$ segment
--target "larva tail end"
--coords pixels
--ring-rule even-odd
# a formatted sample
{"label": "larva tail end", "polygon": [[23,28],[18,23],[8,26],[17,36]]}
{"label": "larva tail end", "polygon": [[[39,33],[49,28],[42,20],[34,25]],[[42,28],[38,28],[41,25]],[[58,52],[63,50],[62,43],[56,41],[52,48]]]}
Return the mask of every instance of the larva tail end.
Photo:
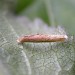
{"label": "larva tail end", "polygon": [[20,40],[18,38],[17,40],[18,44],[21,44]]}
{"label": "larva tail end", "polygon": [[68,39],[68,36],[67,35],[63,36],[66,38],[64,39]]}

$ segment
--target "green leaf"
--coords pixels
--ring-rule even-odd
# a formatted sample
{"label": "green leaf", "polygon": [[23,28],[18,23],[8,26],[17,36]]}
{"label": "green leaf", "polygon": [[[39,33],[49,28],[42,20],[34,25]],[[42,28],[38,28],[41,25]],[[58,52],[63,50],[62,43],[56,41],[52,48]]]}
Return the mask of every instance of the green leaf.
{"label": "green leaf", "polygon": [[25,35],[38,34],[36,33],[43,34],[67,34],[62,27],[58,26],[59,27],[50,27],[44,23],[41,19],[38,18],[33,21],[30,20],[26,17],[19,16],[17,17],[13,15],[13,17],[9,12],[1,10],[3,11],[1,12],[0,13],[0,65],[3,65],[1,66],[0,67],[5,71],[0,71],[0,74],[3,75],[7,75],[5,74],[10,75],[74,75],[75,73],[75,65],[74,67],[75,63],[75,48],[74,46],[75,44],[72,38],[72,37],[67,41],[66,42],[44,43],[25,43],[22,45],[18,45],[17,41],[16,41],[18,37]]}
{"label": "green leaf", "polygon": [[33,4],[31,3],[35,1],[33,0],[17,0],[17,2],[15,10],[16,13],[20,13],[23,9],[27,8],[30,4]]}
{"label": "green leaf", "polygon": [[45,20],[43,21],[50,25],[54,25],[52,24],[57,25],[61,25],[65,27],[70,34],[74,34],[75,32],[75,1],[73,0],[35,0],[35,2],[33,2],[33,3],[23,10],[22,15],[28,16],[29,18],[34,19],[37,17],[39,17],[43,20]]}
{"label": "green leaf", "polygon": [[[52,19],[52,17],[50,17],[51,12],[48,12],[48,9],[47,9],[47,4],[45,0],[35,0],[35,1],[34,0],[31,0],[33,2],[30,4],[30,3],[28,3],[30,5],[27,7],[27,6],[25,6],[26,5],[26,1],[25,2],[23,2],[23,0],[19,0],[17,3],[18,3],[18,5],[16,5],[17,8],[16,8],[15,13],[19,14],[19,13],[22,13],[23,14],[24,13],[24,15],[25,15],[31,18],[31,19],[34,19],[35,17],[39,17],[42,18],[45,22],[48,23],[50,26],[52,22],[50,20]],[[49,0],[47,0],[47,2],[49,1],[49,5],[50,5],[50,1]],[[25,9],[21,11],[20,8]],[[24,6],[25,8],[22,8],[23,5],[24,4]],[[21,1],[20,3],[19,1]],[[23,2],[23,4],[22,3]],[[26,10],[24,11],[24,10]],[[23,13],[22,12],[23,11]],[[24,3],[25,3],[25,4]],[[21,4],[21,5],[20,5]],[[19,6],[18,5],[19,5]],[[49,7],[50,8],[50,7]],[[49,10],[50,11],[50,10]]]}
{"label": "green leaf", "polygon": [[[74,34],[75,30],[74,27],[75,29],[75,20],[74,22],[75,18],[75,1],[73,0],[61,0],[63,1],[59,0],[29,0],[31,1],[27,0],[2,0],[0,1],[5,1],[5,4],[8,3],[9,7],[12,11],[18,13],[16,14],[21,13],[21,15],[24,15],[28,17],[32,20],[33,20],[37,17],[41,18],[41,19],[49,25],[55,25],[53,26],[60,25],[61,25],[65,27],[67,31],[71,34]],[[13,7],[13,11],[12,9]]]}

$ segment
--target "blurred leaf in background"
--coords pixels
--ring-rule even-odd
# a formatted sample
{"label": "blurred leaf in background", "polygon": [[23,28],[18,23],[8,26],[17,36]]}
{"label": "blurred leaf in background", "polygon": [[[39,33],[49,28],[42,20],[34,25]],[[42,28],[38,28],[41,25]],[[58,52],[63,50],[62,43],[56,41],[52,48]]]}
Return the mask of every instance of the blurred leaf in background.
{"label": "blurred leaf in background", "polygon": [[[25,15],[31,18],[32,19],[36,18],[34,17],[39,17],[43,19],[46,23],[50,23],[48,17],[49,19],[48,14],[49,13],[47,13],[45,5],[43,1],[45,0],[41,1],[43,0],[30,0],[32,1],[28,0],[29,1],[25,0],[19,0],[16,6],[15,12],[16,14],[20,14],[22,11],[24,14]],[[24,11],[25,11],[26,12],[24,12]]]}
{"label": "blurred leaf in background", "polygon": [[[44,20],[44,21],[50,25],[54,24],[57,25],[61,25],[65,27],[70,34],[74,34],[75,30],[75,1],[73,0],[34,0],[36,1],[31,0],[32,2],[30,5],[25,7],[25,10],[23,6],[22,10],[23,8],[22,12],[20,8],[21,7],[22,7],[22,2],[18,2],[18,5],[21,5],[19,6],[17,6],[16,13],[20,13],[20,15],[24,15],[30,17],[28,18],[34,19],[35,17],[39,17]],[[52,23],[53,20],[54,23]],[[24,0],[19,0],[22,1]],[[24,1],[26,2],[27,0]]]}
{"label": "blurred leaf in background", "polygon": [[16,9],[15,7],[15,12],[18,13],[22,11],[32,4],[35,0],[17,0]]}

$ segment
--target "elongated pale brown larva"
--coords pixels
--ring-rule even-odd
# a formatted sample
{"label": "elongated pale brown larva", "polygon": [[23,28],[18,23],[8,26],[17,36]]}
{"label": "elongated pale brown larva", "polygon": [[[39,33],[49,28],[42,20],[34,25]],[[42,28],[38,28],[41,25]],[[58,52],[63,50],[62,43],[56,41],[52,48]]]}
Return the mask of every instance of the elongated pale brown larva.
{"label": "elongated pale brown larva", "polygon": [[37,34],[35,35],[31,35],[23,36],[17,39],[18,44],[19,43],[30,42],[38,42],[36,43],[41,42],[61,42],[65,41],[68,37],[67,35],[51,35],[45,34],[47,35],[41,34]]}

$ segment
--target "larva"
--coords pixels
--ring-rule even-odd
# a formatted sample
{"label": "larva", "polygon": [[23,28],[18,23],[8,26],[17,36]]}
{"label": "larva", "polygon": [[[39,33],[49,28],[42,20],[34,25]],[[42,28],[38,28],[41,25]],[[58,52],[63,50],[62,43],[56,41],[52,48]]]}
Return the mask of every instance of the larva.
{"label": "larva", "polygon": [[65,41],[68,37],[67,35],[54,35],[42,34],[38,34],[34,35],[31,35],[23,36],[17,39],[18,44],[19,43],[30,42],[38,42],[36,43],[41,42],[61,42]]}

